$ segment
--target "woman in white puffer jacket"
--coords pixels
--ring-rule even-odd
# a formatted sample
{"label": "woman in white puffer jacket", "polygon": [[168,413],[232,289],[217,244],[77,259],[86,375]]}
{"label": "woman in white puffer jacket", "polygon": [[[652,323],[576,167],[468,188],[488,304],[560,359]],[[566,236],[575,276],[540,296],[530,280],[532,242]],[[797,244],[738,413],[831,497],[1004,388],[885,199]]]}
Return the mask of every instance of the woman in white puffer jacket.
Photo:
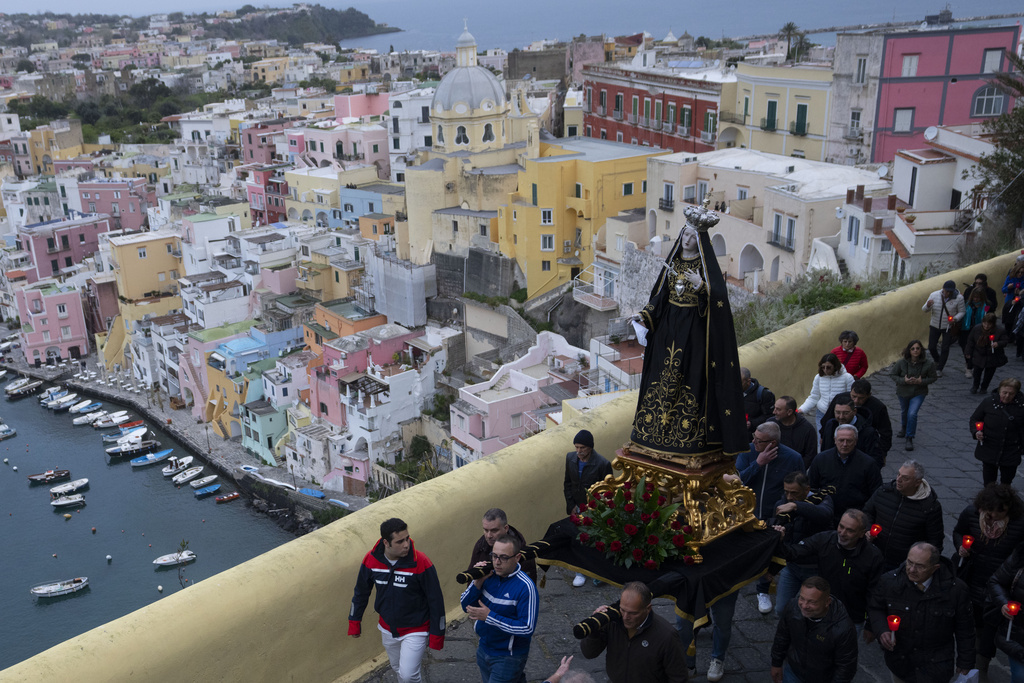
{"label": "woman in white puffer jacket", "polygon": [[818,373],[814,378],[811,393],[799,408],[800,412],[805,414],[813,408],[816,412],[816,429],[820,433],[822,421],[829,418],[824,414],[829,404],[836,395],[850,391],[854,380],[853,375],[847,372],[845,368],[835,354],[827,353],[819,360]]}

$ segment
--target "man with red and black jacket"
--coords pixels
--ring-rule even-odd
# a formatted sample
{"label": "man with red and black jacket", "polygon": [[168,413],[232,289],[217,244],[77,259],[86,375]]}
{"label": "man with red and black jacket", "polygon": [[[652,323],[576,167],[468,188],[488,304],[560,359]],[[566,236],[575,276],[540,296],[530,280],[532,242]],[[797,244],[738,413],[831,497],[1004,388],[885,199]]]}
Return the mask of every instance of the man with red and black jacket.
{"label": "man with red and black jacket", "polygon": [[377,587],[374,608],[379,615],[378,628],[391,665],[401,683],[419,683],[421,662],[427,646],[438,651],[443,648],[445,633],[445,611],[443,597],[435,568],[427,556],[415,550],[405,522],[395,517],[383,522],[380,527],[381,538],[364,558],[358,574],[351,606],[348,635],[359,638],[361,631],[361,620],[373,586]]}

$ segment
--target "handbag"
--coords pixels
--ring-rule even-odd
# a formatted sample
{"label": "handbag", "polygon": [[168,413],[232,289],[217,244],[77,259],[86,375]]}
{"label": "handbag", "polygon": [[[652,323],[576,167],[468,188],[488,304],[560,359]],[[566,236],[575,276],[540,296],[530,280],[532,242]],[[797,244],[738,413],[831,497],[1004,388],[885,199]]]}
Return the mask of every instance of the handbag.
{"label": "handbag", "polygon": [[[947,333],[951,340],[956,340],[961,332],[962,323],[962,319],[954,319],[948,323]],[[947,319],[951,318],[946,308],[946,302],[944,299],[942,306],[942,310]]]}

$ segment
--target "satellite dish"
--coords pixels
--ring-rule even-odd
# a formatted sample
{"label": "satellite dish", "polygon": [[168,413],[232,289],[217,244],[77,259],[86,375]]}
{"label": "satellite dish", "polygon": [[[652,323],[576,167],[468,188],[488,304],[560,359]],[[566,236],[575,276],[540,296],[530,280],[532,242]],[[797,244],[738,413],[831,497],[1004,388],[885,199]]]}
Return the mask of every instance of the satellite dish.
{"label": "satellite dish", "polygon": [[937,137],[938,131],[937,127],[933,126],[929,126],[924,132],[924,139],[928,141],[932,141]]}
{"label": "satellite dish", "polygon": [[578,250],[576,250],[574,254],[577,258],[580,254],[580,251]]}
{"label": "satellite dish", "polygon": [[876,169],[876,172],[879,178],[884,178],[888,175],[889,171],[887,165],[883,164]]}

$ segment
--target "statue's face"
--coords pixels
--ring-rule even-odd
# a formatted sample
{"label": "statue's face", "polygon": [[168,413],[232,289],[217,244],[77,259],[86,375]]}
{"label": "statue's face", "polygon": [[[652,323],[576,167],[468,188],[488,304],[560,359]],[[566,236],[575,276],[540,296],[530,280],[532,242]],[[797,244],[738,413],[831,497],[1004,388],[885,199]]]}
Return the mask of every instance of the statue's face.
{"label": "statue's face", "polygon": [[696,250],[698,241],[697,233],[696,230],[688,226],[683,228],[681,236],[681,246],[688,251]]}

